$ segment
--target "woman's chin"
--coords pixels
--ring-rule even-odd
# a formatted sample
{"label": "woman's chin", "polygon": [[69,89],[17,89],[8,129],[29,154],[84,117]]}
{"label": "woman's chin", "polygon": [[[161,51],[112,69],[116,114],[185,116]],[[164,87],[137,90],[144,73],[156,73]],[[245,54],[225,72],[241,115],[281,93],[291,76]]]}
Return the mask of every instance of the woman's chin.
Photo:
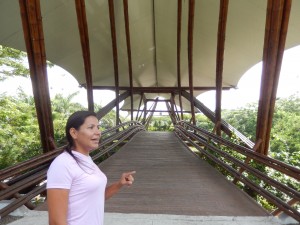
{"label": "woman's chin", "polygon": [[95,150],[99,147],[98,143],[97,145],[91,146],[90,151],[89,149],[90,152]]}

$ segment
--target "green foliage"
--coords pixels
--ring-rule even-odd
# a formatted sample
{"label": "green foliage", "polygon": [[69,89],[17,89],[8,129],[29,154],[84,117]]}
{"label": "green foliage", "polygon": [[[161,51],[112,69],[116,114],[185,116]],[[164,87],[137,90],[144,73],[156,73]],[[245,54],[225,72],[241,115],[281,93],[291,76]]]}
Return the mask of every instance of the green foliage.
{"label": "green foliage", "polygon": [[29,159],[36,155],[41,153],[40,144],[39,128],[36,117],[36,113],[35,108],[33,102],[33,98],[26,96],[22,91],[17,98],[12,97],[4,95],[0,95],[0,170],[8,166],[13,165],[24,160]]}
{"label": "green foliage", "polygon": [[[39,129],[33,97],[27,95],[20,89],[17,97],[8,96],[4,94],[0,95],[0,169],[2,169],[15,164],[32,158],[42,153]],[[52,114],[54,129],[54,139],[57,146],[61,146],[65,144],[65,125],[69,116],[74,112],[78,110],[86,110],[81,104],[72,102],[73,98],[78,94],[77,92],[65,97],[58,93],[51,101]],[[102,130],[115,126],[116,116],[115,111],[110,111],[101,121]],[[96,112],[102,106],[95,105]]]}
{"label": "green foliage", "polygon": [[[293,166],[300,168],[300,111],[300,98],[295,96],[288,97],[290,98],[277,99],[274,112],[270,141],[269,156]],[[223,119],[228,122],[236,128],[242,133],[248,135],[248,138],[255,139],[256,126],[257,106],[253,104],[245,108],[231,111],[225,111],[223,115]],[[298,181],[270,168],[251,161],[251,165],[255,168],[273,178],[279,182],[300,191],[300,185]],[[250,174],[245,173],[247,177],[254,182],[275,195],[284,201],[288,201],[289,198],[273,187],[263,182],[258,178],[249,173]],[[265,208],[271,210],[275,209],[274,205],[271,204],[252,190],[245,186],[243,189]]]}
{"label": "green foliage", "polygon": [[173,130],[173,125],[170,117],[168,116],[155,116],[154,118],[153,116],[149,124],[148,129],[150,131],[169,131]]}
{"label": "green foliage", "polygon": [[74,112],[78,110],[83,110],[84,108],[81,104],[72,102],[72,100],[77,94],[78,96],[78,92],[74,92],[76,93],[71,94],[66,97],[65,97],[61,94],[57,94],[51,101],[52,112],[52,116],[54,129],[54,139],[56,142],[57,146],[61,146],[61,145],[65,144],[65,127],[68,117]]}
{"label": "green foliage", "polygon": [[4,81],[7,77],[12,76],[19,76],[28,77],[30,73],[29,74],[29,69],[26,62],[26,53],[23,52],[19,50],[14,49],[0,45],[0,69],[1,67],[0,74],[0,81]]}
{"label": "green foliage", "polygon": [[199,127],[200,127],[206,130],[211,131],[214,129],[214,123],[205,116],[206,115],[201,114],[197,114],[196,117],[196,126]]}
{"label": "green foliage", "polygon": [[[277,159],[286,163],[300,168],[300,98],[295,96],[291,96],[288,98],[277,99],[274,112],[273,121],[270,140],[270,146],[269,155],[273,158]],[[224,120],[229,123],[246,136],[253,141],[255,140],[256,130],[257,104],[251,104],[244,108],[229,111],[225,110],[222,115]]]}
{"label": "green foliage", "polygon": [[[101,118],[100,122],[100,126],[102,130],[108,129],[114,127],[116,124],[116,113],[115,111],[111,111],[102,118]],[[97,107],[100,109],[101,109],[101,107]]]}
{"label": "green foliage", "polygon": [[[3,81],[9,77],[18,76],[25,77],[29,77],[30,73],[28,63],[27,57],[27,53],[19,50],[8,47],[7,47],[0,45],[0,81]],[[48,67],[52,67],[55,65],[47,60],[47,65]]]}
{"label": "green foliage", "polygon": [[233,110],[226,110],[222,111],[222,115],[223,119],[234,127],[246,136],[251,140],[254,141],[256,136],[256,128],[257,108],[257,104],[252,103],[254,104],[249,104],[244,108],[240,108]]}
{"label": "green foliage", "polygon": [[290,97],[285,99],[281,99],[277,100],[273,122],[273,125],[271,133],[270,148],[270,156],[286,163],[300,168],[300,113],[300,99],[295,96]]}

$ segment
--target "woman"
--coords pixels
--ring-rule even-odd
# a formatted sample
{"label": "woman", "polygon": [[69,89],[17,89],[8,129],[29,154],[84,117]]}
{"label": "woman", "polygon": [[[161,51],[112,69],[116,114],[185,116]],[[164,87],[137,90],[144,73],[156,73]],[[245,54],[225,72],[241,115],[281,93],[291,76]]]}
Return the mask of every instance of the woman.
{"label": "woman", "polygon": [[68,144],[64,152],[57,157],[51,164],[47,176],[47,199],[50,225],[102,225],[104,216],[104,201],[116,193],[119,189],[125,185],[130,186],[134,180],[133,175],[135,171],[123,173],[119,181],[107,187],[107,178],[93,161],[89,155],[90,152],[98,147],[101,134],[99,130],[99,123],[95,113],[87,111],[78,111],[71,115],[68,120],[66,126],[66,135]]}

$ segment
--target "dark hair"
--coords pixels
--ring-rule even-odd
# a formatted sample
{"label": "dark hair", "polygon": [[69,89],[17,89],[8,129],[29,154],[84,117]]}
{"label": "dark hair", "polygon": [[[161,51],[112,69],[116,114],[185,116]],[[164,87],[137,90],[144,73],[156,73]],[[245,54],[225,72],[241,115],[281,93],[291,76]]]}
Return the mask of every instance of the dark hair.
{"label": "dark hair", "polygon": [[65,129],[66,135],[66,136],[68,143],[65,149],[73,158],[77,161],[75,156],[74,156],[72,152],[72,148],[74,147],[74,141],[71,135],[70,134],[70,130],[71,128],[75,128],[77,131],[83,123],[84,123],[86,118],[90,116],[92,116],[97,117],[96,113],[92,111],[76,111],[68,118]]}

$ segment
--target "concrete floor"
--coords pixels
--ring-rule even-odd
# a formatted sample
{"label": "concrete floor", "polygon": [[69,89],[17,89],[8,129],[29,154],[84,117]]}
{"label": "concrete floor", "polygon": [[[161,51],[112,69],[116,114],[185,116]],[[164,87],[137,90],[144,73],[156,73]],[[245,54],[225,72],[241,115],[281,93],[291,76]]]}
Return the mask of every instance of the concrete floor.
{"label": "concrete floor", "polygon": [[[255,225],[282,225],[282,223],[277,219],[273,217],[247,217],[213,216],[195,216],[173,215],[151,214],[133,214],[111,213],[105,213],[105,217],[104,224],[107,225],[166,225]],[[45,211],[31,211],[21,219],[16,220],[8,224],[10,225],[48,225],[48,213]]]}

